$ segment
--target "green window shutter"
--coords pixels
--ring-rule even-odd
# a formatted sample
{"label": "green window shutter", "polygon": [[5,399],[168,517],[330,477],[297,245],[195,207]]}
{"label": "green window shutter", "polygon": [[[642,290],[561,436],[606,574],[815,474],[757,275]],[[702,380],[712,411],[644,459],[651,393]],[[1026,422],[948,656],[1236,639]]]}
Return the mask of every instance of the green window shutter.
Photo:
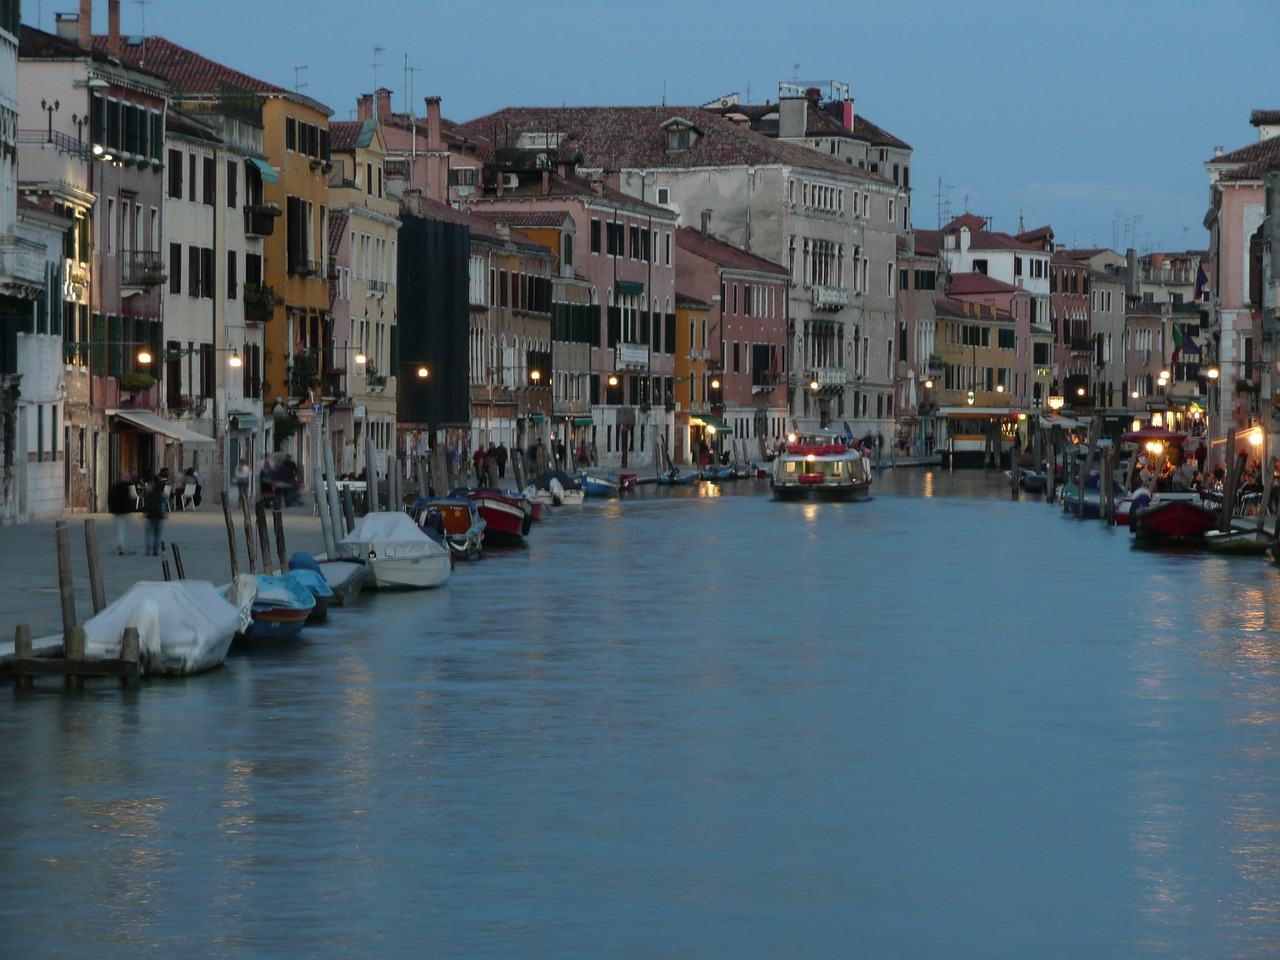
{"label": "green window shutter", "polygon": [[123,372],[121,359],[123,354],[123,325],[120,317],[110,316],[107,320],[106,334],[107,346],[107,376],[119,376]]}
{"label": "green window shutter", "polygon": [[106,375],[106,351],[107,331],[106,318],[95,314],[92,318],[91,342],[89,346],[91,359],[91,371],[93,375],[101,377]]}
{"label": "green window shutter", "polygon": [[619,341],[621,333],[621,309],[618,307],[607,307],[607,322],[608,326],[607,335],[607,347],[612,348],[616,346]]}

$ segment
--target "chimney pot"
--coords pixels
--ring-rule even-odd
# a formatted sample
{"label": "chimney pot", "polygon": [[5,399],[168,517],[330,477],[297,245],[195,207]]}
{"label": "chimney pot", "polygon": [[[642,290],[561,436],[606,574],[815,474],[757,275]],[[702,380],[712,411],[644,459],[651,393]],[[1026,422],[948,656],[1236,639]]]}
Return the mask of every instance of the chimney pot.
{"label": "chimney pot", "polygon": [[89,51],[92,47],[92,0],[80,0],[78,25],[79,29],[78,43],[81,48]]}
{"label": "chimney pot", "polygon": [[383,119],[390,116],[391,112],[391,91],[384,87],[375,91],[376,103],[376,118]]}
{"label": "chimney pot", "polygon": [[107,49],[108,57],[119,60],[121,52],[120,21],[120,0],[108,0],[108,36]]}

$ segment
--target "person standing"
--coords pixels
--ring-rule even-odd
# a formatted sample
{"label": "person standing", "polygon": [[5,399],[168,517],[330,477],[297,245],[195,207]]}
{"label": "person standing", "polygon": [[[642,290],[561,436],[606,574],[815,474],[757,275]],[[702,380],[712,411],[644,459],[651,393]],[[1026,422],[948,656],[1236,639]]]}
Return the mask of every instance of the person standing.
{"label": "person standing", "polygon": [[240,502],[247,502],[252,476],[252,471],[246,458],[241,458],[238,462],[235,474],[234,481],[237,488]]}
{"label": "person standing", "polygon": [[117,555],[123,555],[129,551],[128,539],[128,518],[134,507],[133,485],[134,481],[132,475],[125,473],[108,489],[107,501],[108,511],[113,515],[117,545]]}
{"label": "person standing", "polygon": [[167,503],[164,492],[164,483],[157,478],[150,484],[144,497],[143,511],[147,526],[146,530],[145,547],[147,555],[158,556],[161,548],[163,522],[167,513]]}
{"label": "person standing", "polygon": [[508,459],[508,451],[503,442],[500,440],[494,452],[494,458],[497,465],[498,473],[499,478],[504,478]]}

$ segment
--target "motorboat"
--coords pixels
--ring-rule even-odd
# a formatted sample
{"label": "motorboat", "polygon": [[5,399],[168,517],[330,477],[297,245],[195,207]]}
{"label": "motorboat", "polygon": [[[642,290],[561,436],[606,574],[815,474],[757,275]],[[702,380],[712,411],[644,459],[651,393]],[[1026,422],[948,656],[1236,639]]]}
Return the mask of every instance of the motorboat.
{"label": "motorboat", "polygon": [[621,485],[621,480],[615,472],[596,469],[591,470],[584,470],[579,476],[578,481],[585,496],[593,498],[602,497],[611,498],[619,496]]}
{"label": "motorboat", "polygon": [[538,500],[551,506],[571,506],[582,505],[584,498],[584,492],[580,483],[564,471],[552,470],[540,474],[532,479],[525,492],[527,497],[529,488],[533,488],[534,495]]}
{"label": "motorboat", "polygon": [[775,458],[770,486],[774,500],[815,499],[837,501],[864,499],[869,496],[872,477],[870,461],[851,444],[847,443],[844,435],[833,430],[813,430],[806,433],[789,435],[786,450]]}
{"label": "motorboat", "polygon": [[1259,556],[1265,554],[1275,543],[1275,534],[1260,527],[1256,517],[1233,517],[1228,530],[1210,530],[1204,534],[1205,547],[1211,552],[1222,554]]}
{"label": "motorboat", "polygon": [[367,564],[361,561],[323,557],[317,558],[305,552],[296,552],[289,558],[288,565],[290,570],[312,569],[320,574],[330,591],[330,595],[325,600],[326,607],[339,607],[352,603],[358,596],[370,574]]}
{"label": "motorboat", "polygon": [[490,546],[506,546],[519,545],[528,534],[532,523],[532,511],[527,500],[522,496],[491,488],[482,488],[474,490],[453,490],[449,495],[469,498],[475,505],[479,515],[485,522],[485,543]]}
{"label": "motorboat", "polygon": [[[1042,492],[1046,489],[1048,476],[1046,472],[1039,472],[1019,467],[1017,475],[1018,486],[1026,492]],[[1012,470],[1007,470],[1003,472],[1007,480],[1013,482],[1014,474]]]}
{"label": "motorboat", "polygon": [[250,625],[252,618],[247,602],[240,608],[228,601],[214,584],[197,580],[139,581],[116,600],[85,622],[86,655],[92,658],[118,658],[125,627],[138,629],[140,657],[145,673],[165,675],[188,675],[215,668],[222,664],[236,634]]}
{"label": "motorboat", "polygon": [[451,572],[452,558],[450,549],[426,535],[405,512],[398,510],[366,514],[337,545],[340,556],[361,560],[368,564],[372,574],[372,586],[381,589],[418,589],[435,587],[447,583]]}
{"label": "motorboat", "polygon": [[487,523],[480,515],[474,501],[466,497],[437,497],[418,499],[410,509],[419,527],[430,535],[435,533],[451,551],[456,559],[475,560],[482,558],[484,537]]}
{"label": "motorboat", "polygon": [[[1079,484],[1074,483],[1062,486],[1060,494],[1064,512],[1085,519],[1099,519],[1102,514],[1102,504],[1101,477],[1095,470],[1085,477],[1082,494]],[[1124,486],[1118,481],[1113,479],[1111,495],[1112,513],[1125,498]]]}

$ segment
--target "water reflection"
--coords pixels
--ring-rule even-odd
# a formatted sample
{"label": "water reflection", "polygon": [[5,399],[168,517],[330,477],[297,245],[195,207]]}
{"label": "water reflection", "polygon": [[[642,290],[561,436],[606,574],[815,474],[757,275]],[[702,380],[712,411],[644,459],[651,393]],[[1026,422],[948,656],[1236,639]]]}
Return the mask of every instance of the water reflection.
{"label": "water reflection", "polygon": [[116,686],[92,685],[80,698],[43,690],[2,701],[0,891],[8,905],[0,954],[247,956],[849,956],[937,956],[1105,956],[1267,956],[1279,940],[1280,682],[1276,569],[1268,563],[1131,550],[1128,532],[1076,520],[980,471],[881,471],[870,503],[772,503],[765,482],[643,489],[626,501],[593,501],[535,528],[526,547],[457,568],[449,588],[426,595],[377,595],[271,656],[235,657],[217,674],[122,695]]}

